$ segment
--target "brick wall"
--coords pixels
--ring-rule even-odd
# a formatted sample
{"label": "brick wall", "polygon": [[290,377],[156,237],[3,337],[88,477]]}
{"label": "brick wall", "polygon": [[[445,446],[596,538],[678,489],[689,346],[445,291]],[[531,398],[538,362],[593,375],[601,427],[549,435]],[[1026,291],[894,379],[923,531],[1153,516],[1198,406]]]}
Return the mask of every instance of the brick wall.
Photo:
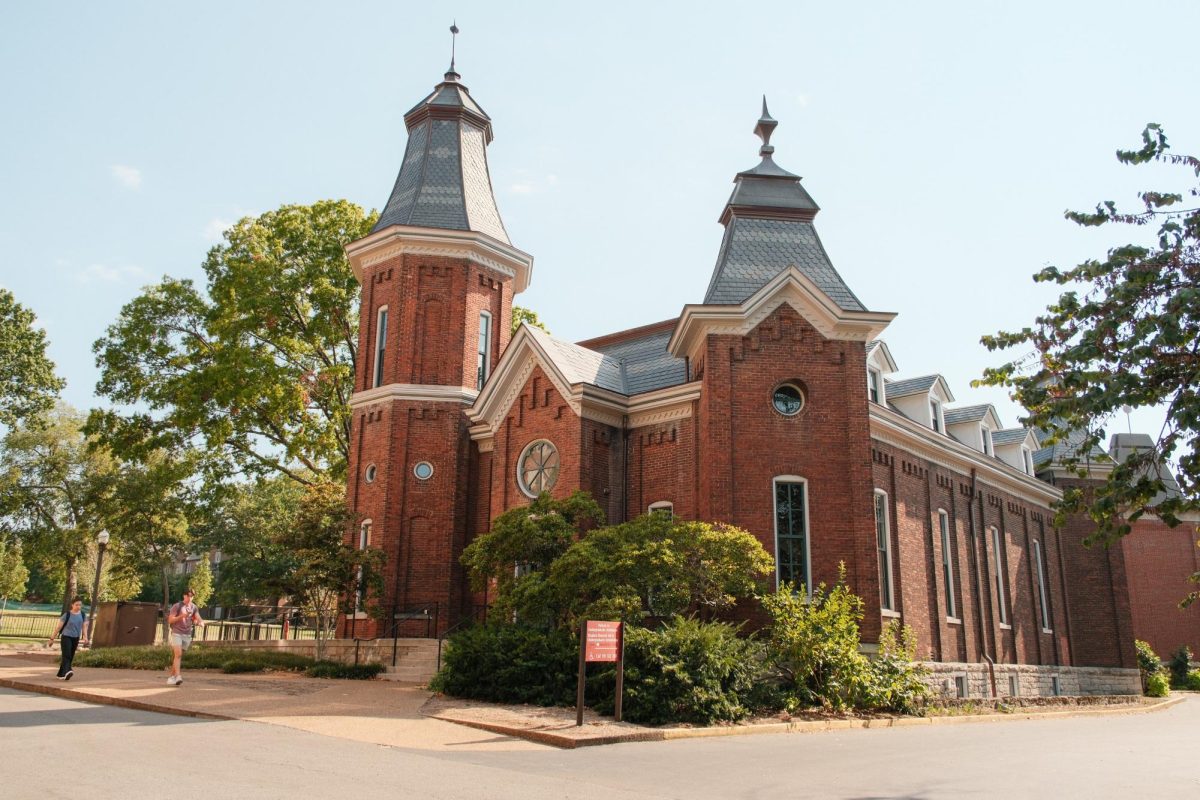
{"label": "brick wall", "polygon": [[1200,549],[1196,545],[1197,536],[1195,524],[1185,522],[1173,529],[1159,519],[1144,517],[1133,524],[1133,531],[1121,540],[1120,548],[1124,557],[1128,582],[1133,633],[1135,638],[1147,641],[1161,657],[1167,657],[1183,644],[1190,646],[1193,652],[1200,655],[1200,603],[1184,609],[1179,608],[1179,600],[1198,587],[1186,579],[1193,573],[1200,571]]}

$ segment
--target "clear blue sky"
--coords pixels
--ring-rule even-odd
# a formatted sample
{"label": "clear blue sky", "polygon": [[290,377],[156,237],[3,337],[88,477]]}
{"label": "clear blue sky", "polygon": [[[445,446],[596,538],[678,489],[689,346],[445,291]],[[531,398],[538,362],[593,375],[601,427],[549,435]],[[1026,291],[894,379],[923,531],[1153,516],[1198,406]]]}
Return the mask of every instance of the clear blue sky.
{"label": "clear blue sky", "polygon": [[[1061,219],[1065,208],[1090,208],[1099,200],[1133,201],[1138,188],[1165,188],[1155,172],[1117,165],[1112,151],[1135,144],[1146,121],[1162,122],[1178,151],[1200,152],[1198,3],[1061,3],[512,3],[478,2],[33,3],[5,4],[0,17],[0,282],[38,313],[73,405],[95,405],[92,343],[139,288],[163,275],[199,277],[202,259],[226,222],[280,205],[340,196],[377,209],[387,198],[406,142],[402,114],[437,83],[448,62],[450,20],[458,17],[458,71],[495,123],[490,163],[498,200],[513,243],[536,256],[533,285],[517,302],[536,309],[557,336],[575,340],[676,316],[684,303],[701,301],[721,238],[717,221],[736,172],[758,162],[752,130],[764,92],[778,121],[776,161],[799,175],[822,208],[816,223],[836,267],[869,308],[900,313],[885,335],[904,375],[942,372],[961,403],[995,401],[1006,424],[1015,424],[1017,411],[1001,392],[970,389],[968,382],[997,359],[978,344],[980,334],[1028,323],[1052,295],[1028,277],[1047,263],[1069,266],[1117,242],[1108,231],[1082,231]],[[1152,409],[1135,413],[1133,427],[1156,433],[1161,416]]]}

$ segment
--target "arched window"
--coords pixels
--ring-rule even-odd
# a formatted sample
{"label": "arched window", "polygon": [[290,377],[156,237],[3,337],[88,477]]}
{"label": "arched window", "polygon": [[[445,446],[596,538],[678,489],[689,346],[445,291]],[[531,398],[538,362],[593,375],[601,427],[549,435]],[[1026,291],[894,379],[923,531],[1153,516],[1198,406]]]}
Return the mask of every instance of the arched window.
{"label": "arched window", "polygon": [[650,504],[648,508],[648,513],[659,513],[664,515],[669,519],[673,519],[673,503],[669,501],[657,501]]}
{"label": "arched window", "polygon": [[811,578],[809,564],[809,539],[807,481],[799,476],[778,476],[773,481],[775,533],[775,555],[777,566],[777,586],[790,581],[797,589],[803,584],[811,595]]}

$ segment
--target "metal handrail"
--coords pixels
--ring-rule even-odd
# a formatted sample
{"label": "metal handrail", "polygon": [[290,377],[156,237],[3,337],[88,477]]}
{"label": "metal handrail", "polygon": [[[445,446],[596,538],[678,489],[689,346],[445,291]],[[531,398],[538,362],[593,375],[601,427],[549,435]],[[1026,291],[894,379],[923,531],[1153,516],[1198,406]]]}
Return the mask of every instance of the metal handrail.
{"label": "metal handrail", "polygon": [[471,615],[465,617],[455,624],[447,629],[438,636],[438,642],[436,668],[439,672],[440,670],[443,646],[443,642],[453,633],[479,621],[476,617],[481,617],[486,620],[488,606],[485,605],[480,607],[476,607]]}

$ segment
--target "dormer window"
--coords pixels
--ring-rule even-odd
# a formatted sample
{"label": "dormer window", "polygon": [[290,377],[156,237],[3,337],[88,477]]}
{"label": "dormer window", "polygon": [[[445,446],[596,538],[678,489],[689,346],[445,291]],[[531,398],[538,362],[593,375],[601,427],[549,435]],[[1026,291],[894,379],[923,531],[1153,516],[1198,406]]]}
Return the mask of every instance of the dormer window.
{"label": "dormer window", "polygon": [[942,432],[941,407],[941,403],[937,400],[931,398],[930,402],[931,422],[932,429],[936,432]]}
{"label": "dormer window", "polygon": [[1023,462],[1025,467],[1025,472],[1030,475],[1035,475],[1032,454],[1028,448],[1023,447],[1021,448]]}
{"label": "dormer window", "polygon": [[981,426],[982,451],[984,454],[989,456],[993,455],[993,445],[991,431],[987,426]]}
{"label": "dormer window", "polygon": [[868,368],[867,373],[869,398],[871,402],[878,404],[883,403],[882,388],[882,376],[879,370],[872,368]]}

